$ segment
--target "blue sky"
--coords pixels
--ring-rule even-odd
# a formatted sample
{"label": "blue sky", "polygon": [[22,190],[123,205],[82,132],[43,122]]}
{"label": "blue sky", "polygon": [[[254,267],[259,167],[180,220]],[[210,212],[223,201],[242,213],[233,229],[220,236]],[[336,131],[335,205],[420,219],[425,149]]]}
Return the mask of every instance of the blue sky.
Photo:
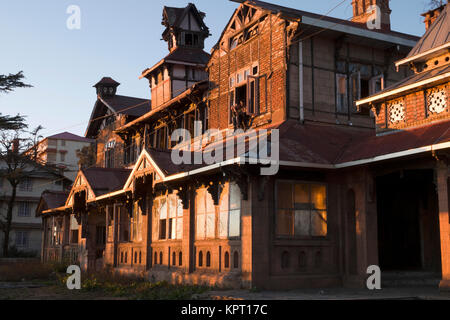
{"label": "blue sky", "polygon": [[[23,69],[27,82],[35,87],[28,89],[18,89],[12,93],[0,96],[0,113],[5,114],[19,114],[26,115],[31,128],[41,124],[46,128],[42,133],[46,136],[64,131],[68,131],[80,135],[84,134],[96,97],[93,85],[104,76],[109,76],[121,83],[117,94],[146,98],[150,98],[150,90],[147,81],[137,79],[142,70],[153,65],[168,53],[166,43],[161,40],[162,27],[161,22],[163,5],[184,7],[189,1],[173,0],[130,0],[124,1],[108,0],[42,0],[38,1],[20,0],[10,1],[0,0],[0,29],[2,33],[0,56],[0,74],[14,73]],[[427,0],[391,0],[393,30],[421,36],[425,30],[420,13],[424,12]],[[210,29],[212,36],[207,40],[205,50],[209,52],[238,4],[227,0],[190,0],[202,11],[206,12],[206,23]],[[265,0],[274,3],[307,11],[324,14],[341,2],[341,0]],[[70,15],[65,12],[70,5],[78,5],[81,10],[81,30],[69,30],[66,26],[66,21]],[[346,19],[352,16],[351,0],[346,1],[329,15]]]}

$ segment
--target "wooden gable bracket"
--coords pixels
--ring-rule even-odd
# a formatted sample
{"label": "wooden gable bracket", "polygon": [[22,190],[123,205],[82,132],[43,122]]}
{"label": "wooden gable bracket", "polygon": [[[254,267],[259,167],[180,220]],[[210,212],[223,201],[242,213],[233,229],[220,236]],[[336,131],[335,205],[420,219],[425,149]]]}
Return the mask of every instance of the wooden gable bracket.
{"label": "wooden gable bracket", "polygon": [[224,186],[223,188],[223,183],[220,181],[217,181],[213,182],[209,182],[211,183],[207,186],[207,190],[211,195],[213,199],[214,203],[215,206],[219,205],[221,193],[223,192]]}
{"label": "wooden gable bracket", "polygon": [[222,172],[223,171],[225,176],[230,178],[230,180],[235,181],[238,186],[239,186],[242,198],[242,200],[248,200],[248,192],[249,180],[249,176],[248,172],[240,167],[236,167],[230,166],[232,167],[226,167],[222,168]]}
{"label": "wooden gable bracket", "polygon": [[132,192],[127,192],[126,195],[126,200],[124,206],[125,207],[130,218],[131,218],[132,214],[133,207],[133,203],[134,199],[133,194]]}
{"label": "wooden gable bracket", "polygon": [[177,190],[178,190],[178,196],[182,202],[183,206],[183,209],[189,209],[190,198],[191,188],[187,185],[182,185],[184,186],[180,186]]}

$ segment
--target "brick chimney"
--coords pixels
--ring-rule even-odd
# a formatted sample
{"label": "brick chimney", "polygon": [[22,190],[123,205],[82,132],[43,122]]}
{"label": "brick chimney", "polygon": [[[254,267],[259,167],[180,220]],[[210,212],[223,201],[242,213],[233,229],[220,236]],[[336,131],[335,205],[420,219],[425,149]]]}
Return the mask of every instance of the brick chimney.
{"label": "brick chimney", "polygon": [[421,14],[425,19],[424,21],[426,29],[427,30],[439,16],[444,9],[446,5],[442,3],[444,3],[444,1],[441,1],[441,6],[438,7],[434,9],[428,11],[422,14]]}
{"label": "brick chimney", "polygon": [[[363,24],[367,24],[368,28],[372,29],[391,30],[390,17],[391,11],[389,5],[389,0],[352,0],[353,12],[353,17],[351,21]],[[372,9],[376,7],[376,11]],[[379,21],[375,20],[379,18]],[[378,17],[375,19],[373,18]]]}

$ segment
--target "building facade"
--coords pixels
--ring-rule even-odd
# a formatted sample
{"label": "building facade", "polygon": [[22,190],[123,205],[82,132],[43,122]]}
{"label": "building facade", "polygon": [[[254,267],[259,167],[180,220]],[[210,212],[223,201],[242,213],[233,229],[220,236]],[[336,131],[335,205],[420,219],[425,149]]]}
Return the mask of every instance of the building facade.
{"label": "building facade", "polygon": [[[260,1],[241,1],[210,54],[202,53],[204,40],[210,34],[203,22],[204,14],[191,4],[184,8],[163,8],[164,39],[168,42],[169,56],[141,74],[149,80],[152,92],[151,108],[141,116],[115,127],[114,134],[121,138],[125,146],[138,142],[139,156],[132,166],[116,165],[108,171],[95,167],[96,174],[81,170],[70,194],[61,206],[42,211],[44,222],[57,217],[66,221],[62,234],[68,234],[69,219],[78,223],[80,264],[87,269],[108,266],[118,272],[142,274],[152,279],[233,287],[276,289],[334,286],[363,286],[368,265],[380,265],[384,273],[393,270],[419,270],[442,279],[442,288],[448,284],[446,237],[448,238],[448,210],[443,182],[436,193],[434,176],[436,160],[432,147],[437,141],[448,144],[448,112],[432,119],[427,130],[417,125],[382,128],[384,107],[371,105],[370,100],[419,75],[407,68],[396,71],[395,61],[402,61],[414,52],[419,38],[390,30],[388,1],[377,1],[381,25],[379,30],[368,30],[366,10],[372,1],[354,0],[354,21],[325,17]],[[270,156],[277,168],[270,176],[260,174],[267,164],[261,150],[251,141],[270,143]],[[232,148],[231,157],[225,150],[226,142],[245,141],[243,148]],[[439,160],[440,181],[448,180],[448,165]],[[416,171],[417,157],[428,166],[426,171]],[[174,153],[185,159],[180,163],[174,161]],[[107,167],[107,161],[96,161],[99,167]],[[414,190],[416,202],[409,201]],[[178,128],[186,129],[182,134],[175,132]],[[417,219],[406,213],[415,211]],[[99,126],[97,138],[104,133]]]}
{"label": "building facade", "polygon": [[94,140],[88,139],[84,137],[78,136],[68,132],[63,132],[46,138],[39,142],[36,151],[38,160],[42,163],[55,166],[61,170],[68,179],[74,182],[79,166],[79,159],[77,152],[83,150],[81,149],[90,147]]}
{"label": "building facade", "polygon": [[[35,216],[35,214],[42,192],[49,190],[60,192],[67,188],[68,182],[66,178],[59,173],[37,164],[35,166],[31,165],[26,168],[29,172],[28,177],[18,185],[13,211],[10,235],[10,246],[21,252],[36,256],[40,256],[42,241],[42,230],[41,219]],[[0,211],[2,215],[2,221],[5,221],[8,205],[12,192],[12,188],[8,180],[4,177],[0,177]],[[5,234],[1,231],[0,236],[1,244],[3,244]]]}

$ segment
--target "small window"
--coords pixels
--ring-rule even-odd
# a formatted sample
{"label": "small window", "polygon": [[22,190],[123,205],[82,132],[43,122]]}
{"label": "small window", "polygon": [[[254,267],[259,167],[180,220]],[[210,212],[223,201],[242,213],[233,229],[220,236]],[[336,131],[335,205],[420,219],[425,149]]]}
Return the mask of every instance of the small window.
{"label": "small window", "polygon": [[18,216],[21,217],[29,217],[31,216],[30,203],[28,202],[19,202],[18,205]]}
{"label": "small window", "polygon": [[322,253],[321,251],[317,251],[315,255],[315,261],[314,263],[315,267],[321,267],[322,265]]}
{"label": "small window", "polygon": [[306,266],[306,253],[303,251],[302,250],[299,254],[298,260],[298,264],[300,269],[304,269]]}
{"label": "small window", "polygon": [[66,141],[65,140],[61,140],[61,146],[66,146]]}
{"label": "small window", "polygon": [[124,261],[124,254],[125,253],[121,252],[121,259],[120,260],[122,264]]}
{"label": "small window", "polygon": [[210,267],[211,265],[211,255],[209,251],[208,251],[206,255],[206,267]]}
{"label": "small window", "polygon": [[201,267],[203,266],[203,255],[202,251],[199,252],[198,261],[198,266]]}
{"label": "small window", "polygon": [[29,244],[29,232],[27,231],[16,231],[15,234],[15,243],[16,247],[23,248],[27,248]]}
{"label": "small window", "polygon": [[134,262],[136,265],[137,261],[137,252],[135,252],[134,255]]}
{"label": "small window", "polygon": [[125,254],[124,263],[127,264],[127,260],[128,256],[126,251]]}
{"label": "small window", "polygon": [[156,265],[158,261],[157,260],[157,256],[158,258],[157,253],[156,251],[154,254],[154,264]]}
{"label": "small window", "polygon": [[233,255],[233,266],[235,269],[239,268],[239,255],[237,251],[235,251]]}
{"label": "small window", "polygon": [[178,261],[179,266],[182,266],[182,252],[179,252],[179,256]]}
{"label": "small window", "polygon": [[139,264],[142,264],[142,253],[140,250],[139,255]]}
{"label": "small window", "polygon": [[176,264],[176,254],[174,251],[172,254],[172,265],[175,266]]}
{"label": "small window", "polygon": [[22,191],[28,191],[28,192],[33,190],[33,180],[31,178],[27,177],[25,177],[19,184],[19,190]]}
{"label": "small window", "polygon": [[185,36],[185,45],[190,46],[194,45],[193,44],[193,35],[189,33],[186,33]]}
{"label": "small window", "polygon": [[281,260],[281,267],[282,269],[286,269],[289,268],[290,258],[289,252],[285,251],[282,253]]}
{"label": "small window", "polygon": [[316,184],[285,182],[279,182],[277,185],[277,207],[278,209],[276,222],[277,228],[276,232],[278,236],[288,237],[292,238],[297,237],[325,237],[327,234],[327,194],[326,185]]}
{"label": "small window", "polygon": [[65,153],[60,153],[60,160],[61,162],[65,162],[65,155],[66,157]]}
{"label": "small window", "polygon": [[230,259],[229,252],[225,252],[224,261],[224,266],[226,269],[230,267]]}
{"label": "small window", "polygon": [[163,254],[164,253],[160,252],[159,257],[159,264],[162,265],[163,263]]}

